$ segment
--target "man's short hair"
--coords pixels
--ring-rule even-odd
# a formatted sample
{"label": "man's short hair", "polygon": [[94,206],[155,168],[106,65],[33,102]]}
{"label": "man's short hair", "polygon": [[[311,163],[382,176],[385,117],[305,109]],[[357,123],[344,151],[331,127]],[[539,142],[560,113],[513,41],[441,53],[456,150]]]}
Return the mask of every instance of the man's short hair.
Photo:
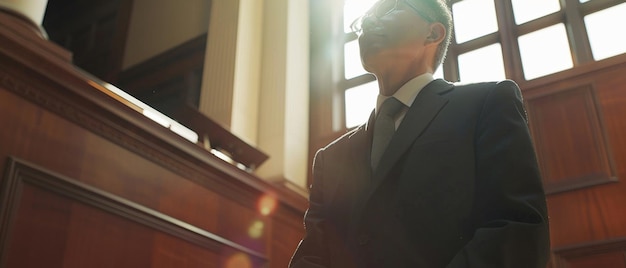
{"label": "man's short hair", "polygon": [[433,70],[436,70],[443,62],[445,58],[451,39],[452,32],[453,26],[452,17],[450,9],[446,3],[446,0],[406,0],[410,1],[420,8],[424,8],[423,12],[425,12],[436,22],[442,23],[444,25],[446,32],[445,38],[443,40],[439,45],[435,56],[435,60],[433,64]]}

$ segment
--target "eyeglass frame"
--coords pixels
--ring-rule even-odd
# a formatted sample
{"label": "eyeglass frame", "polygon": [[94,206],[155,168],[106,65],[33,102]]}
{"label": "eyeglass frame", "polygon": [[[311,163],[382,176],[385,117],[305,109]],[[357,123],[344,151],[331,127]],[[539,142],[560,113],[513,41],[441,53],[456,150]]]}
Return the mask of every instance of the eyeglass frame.
{"label": "eyeglass frame", "polygon": [[[368,17],[373,16],[379,18],[383,17],[389,14],[398,8],[398,3],[401,1],[403,2],[417,13],[421,17],[430,23],[436,22],[436,20],[432,18],[422,11],[412,3],[406,0],[381,0],[377,3],[364,14],[356,19],[351,23],[350,28],[354,33],[358,35],[362,33],[363,30],[362,25],[364,19]],[[383,14],[379,14],[378,9],[384,1],[395,1],[395,2],[392,8],[388,10]]]}

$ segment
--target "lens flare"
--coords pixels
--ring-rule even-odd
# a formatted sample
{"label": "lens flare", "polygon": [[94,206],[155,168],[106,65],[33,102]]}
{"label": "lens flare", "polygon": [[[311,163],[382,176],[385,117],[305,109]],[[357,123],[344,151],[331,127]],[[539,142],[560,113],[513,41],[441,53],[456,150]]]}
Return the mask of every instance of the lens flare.
{"label": "lens flare", "polygon": [[242,253],[237,253],[229,257],[225,264],[225,268],[250,268],[252,267],[252,263],[250,259],[246,254]]}
{"label": "lens flare", "polygon": [[269,215],[275,211],[277,205],[277,201],[275,196],[270,194],[264,194],[260,199],[258,202],[258,208],[260,213],[265,216]]}
{"label": "lens flare", "polygon": [[260,238],[263,234],[264,228],[264,222],[261,221],[261,220],[257,220],[252,223],[248,230],[248,234],[251,238],[256,239]]}

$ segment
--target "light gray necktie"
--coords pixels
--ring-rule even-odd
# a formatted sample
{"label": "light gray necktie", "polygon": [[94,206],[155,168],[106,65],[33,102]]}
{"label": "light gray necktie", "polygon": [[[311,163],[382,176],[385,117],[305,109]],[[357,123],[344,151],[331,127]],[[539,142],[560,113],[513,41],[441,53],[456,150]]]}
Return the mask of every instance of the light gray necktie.
{"label": "light gray necktie", "polygon": [[374,129],[371,156],[371,161],[372,169],[376,170],[383,153],[388,145],[395,131],[395,117],[397,114],[405,105],[392,96],[383,102],[374,124]]}

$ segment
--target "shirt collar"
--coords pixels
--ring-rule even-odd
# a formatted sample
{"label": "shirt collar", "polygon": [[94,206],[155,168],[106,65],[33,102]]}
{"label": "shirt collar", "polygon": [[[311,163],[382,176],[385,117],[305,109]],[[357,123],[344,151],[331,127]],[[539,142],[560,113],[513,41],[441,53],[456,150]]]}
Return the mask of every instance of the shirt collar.
{"label": "shirt collar", "polygon": [[[410,107],[421,90],[429,83],[434,80],[433,74],[429,73],[425,73],[410,80],[406,83],[392,95],[394,97],[404,104],[405,106]],[[384,96],[379,94],[377,98],[376,111],[377,113],[382,103],[390,96]]]}

